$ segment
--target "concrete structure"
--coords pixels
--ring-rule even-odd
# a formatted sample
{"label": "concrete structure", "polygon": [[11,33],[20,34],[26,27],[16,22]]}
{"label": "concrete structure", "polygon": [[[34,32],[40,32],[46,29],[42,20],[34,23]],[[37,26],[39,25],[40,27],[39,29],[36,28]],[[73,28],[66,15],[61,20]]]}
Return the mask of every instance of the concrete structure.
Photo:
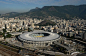
{"label": "concrete structure", "polygon": [[10,34],[15,36],[18,35],[22,34],[22,32],[12,32],[14,33],[10,33]]}
{"label": "concrete structure", "polygon": [[23,45],[27,46],[28,47],[46,47],[58,40],[60,39],[60,36],[58,34],[44,31],[40,30],[36,30],[32,32],[29,32],[22,34],[17,38],[21,41],[22,41]]}

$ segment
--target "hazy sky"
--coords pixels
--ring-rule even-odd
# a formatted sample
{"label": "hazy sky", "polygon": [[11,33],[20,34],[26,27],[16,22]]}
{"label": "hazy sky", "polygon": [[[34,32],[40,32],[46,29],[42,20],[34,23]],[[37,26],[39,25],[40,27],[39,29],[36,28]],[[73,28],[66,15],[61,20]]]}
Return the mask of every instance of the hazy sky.
{"label": "hazy sky", "polygon": [[86,0],[0,0],[0,14],[11,12],[25,12],[29,11],[29,10],[34,8],[37,7],[42,8],[44,6],[57,6],[70,5],[77,5],[86,4]]}

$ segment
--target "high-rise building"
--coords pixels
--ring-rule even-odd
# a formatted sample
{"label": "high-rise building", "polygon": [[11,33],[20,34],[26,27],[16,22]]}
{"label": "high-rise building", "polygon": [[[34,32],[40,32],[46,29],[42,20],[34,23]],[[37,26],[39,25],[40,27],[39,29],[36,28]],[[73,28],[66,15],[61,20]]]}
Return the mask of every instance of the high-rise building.
{"label": "high-rise building", "polygon": [[31,28],[34,28],[34,23],[31,23]]}

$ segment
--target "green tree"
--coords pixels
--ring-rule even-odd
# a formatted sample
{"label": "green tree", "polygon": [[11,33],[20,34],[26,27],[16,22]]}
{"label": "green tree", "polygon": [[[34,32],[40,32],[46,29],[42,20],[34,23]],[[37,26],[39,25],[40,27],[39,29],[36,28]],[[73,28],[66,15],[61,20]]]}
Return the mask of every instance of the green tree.
{"label": "green tree", "polygon": [[2,35],[2,32],[0,32],[0,35]]}
{"label": "green tree", "polygon": [[7,33],[6,37],[9,38],[12,36],[11,34]]}
{"label": "green tree", "polygon": [[28,28],[28,32],[32,31],[30,30],[32,29]]}
{"label": "green tree", "polygon": [[5,29],[7,29],[6,23],[5,25]]}
{"label": "green tree", "polygon": [[2,34],[4,38],[5,40],[6,38],[5,33],[2,33]]}
{"label": "green tree", "polygon": [[6,29],[3,29],[4,34],[6,31]]}

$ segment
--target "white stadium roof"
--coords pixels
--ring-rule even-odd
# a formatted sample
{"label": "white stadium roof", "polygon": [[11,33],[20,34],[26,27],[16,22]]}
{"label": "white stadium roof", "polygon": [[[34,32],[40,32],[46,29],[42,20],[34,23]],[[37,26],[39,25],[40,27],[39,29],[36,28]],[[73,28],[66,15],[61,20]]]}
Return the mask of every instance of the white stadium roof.
{"label": "white stadium roof", "polygon": [[[21,34],[18,38],[22,40],[23,42],[23,40],[30,41],[48,41],[52,40],[59,39],[59,35],[56,33],[47,32],[42,30],[34,30],[33,32],[29,32]],[[33,34],[36,33],[34,34],[39,33],[46,33],[51,34],[49,36],[39,37],[33,37],[29,35]]]}

